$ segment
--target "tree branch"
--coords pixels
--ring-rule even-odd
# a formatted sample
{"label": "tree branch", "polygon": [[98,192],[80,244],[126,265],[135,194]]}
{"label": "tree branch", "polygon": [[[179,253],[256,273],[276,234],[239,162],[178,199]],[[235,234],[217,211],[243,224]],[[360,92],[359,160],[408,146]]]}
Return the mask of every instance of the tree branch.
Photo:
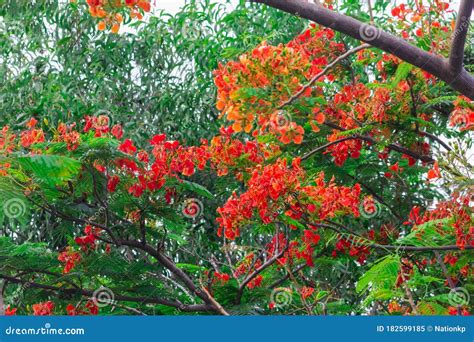
{"label": "tree branch", "polygon": [[258,268],[253,271],[244,281],[240,284],[236,299],[236,304],[240,304],[241,299],[244,290],[247,285],[251,281],[259,274],[263,271],[270,266],[280,258],[282,257],[288,248],[288,242],[287,240],[286,246],[282,248],[280,252],[269,259],[263,264]]}
{"label": "tree branch", "polygon": [[[404,40],[389,33],[345,15],[314,4],[304,0],[249,0],[252,2],[261,3],[301,17],[315,22],[321,25],[329,28],[370,44],[407,62],[422,69],[444,81],[454,89],[473,100],[474,98],[474,76],[470,75],[464,68],[454,71],[450,68],[447,58],[435,55],[410,44]],[[462,44],[461,39],[467,28],[461,31],[460,38],[458,38],[455,46],[458,53],[460,49],[456,47]],[[472,0],[464,0],[463,3],[469,3],[472,10]]]}
{"label": "tree branch", "polygon": [[[180,310],[188,312],[205,311],[213,311],[213,307],[207,304],[197,304],[187,305],[180,302],[153,297],[135,297],[123,295],[116,295],[114,292],[114,300],[130,302],[138,302],[146,304],[159,304],[177,308]],[[64,294],[85,296],[90,298],[94,296],[94,292],[89,290],[74,288],[64,288],[33,282],[10,276],[4,274],[0,274],[0,278],[12,283],[21,284],[28,284],[29,287],[55,292],[59,292]]]}
{"label": "tree branch", "polygon": [[220,305],[216,305],[217,301],[201,289],[196,286],[192,280],[184,271],[177,267],[174,262],[159,251],[155,250],[154,248],[149,245],[144,244],[138,241],[128,240],[119,240],[120,245],[124,245],[137,248],[142,250],[146,252],[158,260],[159,263],[166,268],[182,281],[187,288],[193,293],[203,300],[209,307],[213,308],[213,310],[222,314],[228,314]]}
{"label": "tree branch", "polygon": [[472,11],[474,3],[472,0],[462,0],[457,14],[457,18],[452,38],[451,47],[449,57],[449,65],[450,69],[454,72],[460,72],[463,68],[463,63],[464,51],[466,39],[470,24],[470,18]]}

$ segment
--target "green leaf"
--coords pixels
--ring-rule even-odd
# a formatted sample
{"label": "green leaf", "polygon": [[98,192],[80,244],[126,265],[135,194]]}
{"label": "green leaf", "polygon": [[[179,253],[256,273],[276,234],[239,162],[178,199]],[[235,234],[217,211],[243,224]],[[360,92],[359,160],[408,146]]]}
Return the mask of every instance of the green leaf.
{"label": "green leaf", "polygon": [[69,157],[53,155],[36,155],[32,156],[20,157],[17,159],[20,165],[27,171],[32,173],[37,180],[52,187],[63,183],[74,178],[78,173],[81,167],[81,163],[78,161]]}
{"label": "green leaf", "polygon": [[400,266],[400,261],[399,256],[389,255],[379,260],[358,280],[356,287],[356,291],[360,293],[366,291],[370,286],[374,289],[384,288],[389,289],[395,284],[398,274]]}
{"label": "green leaf", "polygon": [[411,232],[404,237],[400,238],[397,242],[404,245],[425,246],[440,246],[454,244],[455,240],[454,234],[454,230],[452,226],[453,218],[449,217],[447,218],[432,220],[425,223],[413,227]]}
{"label": "green leaf", "polygon": [[294,219],[284,214],[279,215],[279,217],[282,221],[288,224],[292,225],[301,229],[305,229],[306,228],[305,225]]}
{"label": "green leaf", "polygon": [[184,181],[180,183],[180,187],[183,189],[193,192],[199,195],[207,198],[210,199],[214,198],[214,195],[207,189],[203,186],[199,184],[189,181],[184,180]]}
{"label": "green leaf", "polygon": [[404,80],[409,74],[413,68],[413,65],[409,64],[405,62],[403,62],[399,64],[395,73],[394,79],[392,81],[391,86],[392,88],[396,88],[400,81]]}

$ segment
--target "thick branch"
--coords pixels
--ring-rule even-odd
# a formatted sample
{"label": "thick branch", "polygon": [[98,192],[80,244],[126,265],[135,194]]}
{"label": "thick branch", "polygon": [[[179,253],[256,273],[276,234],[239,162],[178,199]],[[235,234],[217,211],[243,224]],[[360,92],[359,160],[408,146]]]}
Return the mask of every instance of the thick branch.
{"label": "thick branch", "polygon": [[[146,304],[159,304],[167,306],[174,307],[186,312],[207,311],[214,311],[213,307],[207,304],[197,304],[187,305],[179,302],[153,297],[136,297],[114,294],[114,300],[118,301],[135,302]],[[2,274],[0,274],[0,278],[7,280],[9,282],[19,284],[28,284],[28,287],[36,288],[48,291],[59,292],[65,294],[86,296],[90,298],[94,296],[94,292],[89,290],[74,288],[64,288],[42,284],[21,279]]]}
{"label": "thick branch", "polygon": [[456,23],[452,38],[451,48],[449,58],[449,66],[453,72],[460,72],[463,68],[463,63],[464,51],[466,39],[470,24],[470,17],[473,9],[474,1],[470,0],[462,0],[458,11]]}
{"label": "thick branch", "polygon": [[207,293],[201,289],[196,286],[192,280],[184,271],[177,267],[175,263],[167,257],[149,245],[146,245],[137,241],[127,240],[122,240],[118,242],[122,245],[125,245],[143,250],[158,260],[159,263],[173,273],[176,277],[180,279],[189,290],[195,294],[216,311],[227,316],[228,314],[220,305],[216,305],[217,302]]}
{"label": "thick branch", "polygon": [[[305,0],[251,0],[251,1],[264,4],[281,10],[310,20],[339,32],[346,34],[356,39],[366,42],[411,64],[418,67],[439,78],[448,84],[453,88],[471,99],[474,99],[474,76],[470,75],[464,68],[454,72],[449,66],[448,60],[440,56],[435,55],[410,44],[404,40],[377,28],[359,21],[353,18],[330,10],[322,6],[314,4]],[[465,0],[465,2],[472,4],[472,0]]]}

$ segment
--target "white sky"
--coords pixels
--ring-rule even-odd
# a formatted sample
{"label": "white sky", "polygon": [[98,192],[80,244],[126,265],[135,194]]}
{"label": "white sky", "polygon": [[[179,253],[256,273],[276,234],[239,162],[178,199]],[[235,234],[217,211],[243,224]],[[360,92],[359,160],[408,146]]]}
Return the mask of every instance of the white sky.
{"label": "white sky", "polygon": [[164,9],[167,12],[171,14],[178,12],[179,8],[182,7],[185,1],[183,0],[156,0],[156,8],[160,9]]}

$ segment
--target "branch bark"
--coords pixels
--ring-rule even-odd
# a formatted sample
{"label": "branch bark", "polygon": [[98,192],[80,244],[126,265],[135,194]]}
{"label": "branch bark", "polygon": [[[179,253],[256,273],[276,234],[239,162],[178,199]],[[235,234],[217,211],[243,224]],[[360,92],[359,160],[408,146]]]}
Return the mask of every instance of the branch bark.
{"label": "branch bark", "polygon": [[[252,2],[261,3],[301,17],[350,36],[396,56],[404,61],[420,68],[437,77],[465,96],[474,100],[474,77],[462,67],[452,68],[448,59],[423,50],[410,44],[406,41],[374,26],[366,24],[351,17],[333,11],[304,0],[249,0]],[[465,35],[467,34],[467,27],[461,29],[453,41],[452,59],[454,63],[459,63],[460,55],[464,50]],[[460,11],[464,13],[468,23],[472,8],[472,0],[463,0]],[[457,22],[460,26],[467,21],[460,18]]]}
{"label": "branch bark", "polygon": [[470,17],[472,12],[474,1],[470,0],[462,0],[458,11],[457,18],[451,44],[449,59],[449,66],[452,71],[456,73],[462,71],[463,67],[464,48],[465,48],[466,39],[470,24]]}

